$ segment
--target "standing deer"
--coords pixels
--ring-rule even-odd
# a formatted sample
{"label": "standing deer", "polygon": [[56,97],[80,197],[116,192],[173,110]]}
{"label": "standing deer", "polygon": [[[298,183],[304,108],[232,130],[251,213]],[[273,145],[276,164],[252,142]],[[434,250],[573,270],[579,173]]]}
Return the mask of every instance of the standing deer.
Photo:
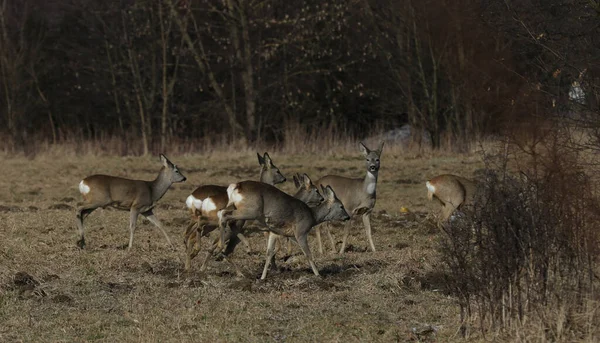
{"label": "standing deer", "polygon": [[[191,266],[191,261],[200,252],[200,243],[201,237],[208,234],[218,226],[218,221],[217,212],[226,207],[228,202],[227,191],[227,187],[214,185],[203,185],[194,190],[190,196],[186,199],[186,204],[192,215],[192,221],[184,234],[184,243],[186,247],[186,253],[185,270],[189,270]],[[278,184],[286,181],[286,178],[282,175],[280,171],[273,163],[269,155],[265,152],[263,156],[257,153],[258,160],[260,165],[260,172],[259,181],[272,185]],[[245,221],[239,221],[230,225],[235,226],[229,229],[245,244],[249,252],[250,249],[249,243],[241,231]]]}
{"label": "standing deer", "polygon": [[[297,190],[293,197],[312,207],[317,206],[324,200],[318,189],[312,182],[310,178],[307,174],[295,174],[294,179]],[[242,229],[240,225],[230,225],[225,228],[225,242],[229,241],[223,253],[223,257],[231,264],[233,265],[238,275],[243,275],[236,265],[227,259],[227,258],[234,250],[240,240],[236,230]],[[200,270],[203,271],[206,269],[208,261],[215,251],[215,250],[221,246],[219,237],[215,237],[207,251],[205,258],[201,266]],[[288,245],[288,254],[291,249]]]}
{"label": "standing deer", "polygon": [[123,210],[130,210],[130,237],[127,249],[131,249],[138,215],[141,214],[161,230],[169,244],[173,247],[170,239],[159,221],[153,213],[153,208],[173,183],[186,181],[186,177],[182,175],[177,166],[170,162],[162,153],[160,158],[163,165],[154,181],[135,180],[105,175],[93,175],[85,178],[79,184],[79,188],[84,200],[84,205],[77,209],[76,222],[81,237],[77,244],[81,249],[85,247],[83,219],[97,208],[111,206]]}
{"label": "standing deer", "polygon": [[[365,229],[366,235],[372,251],[376,252],[372,237],[370,219],[370,215],[375,204],[376,200],[376,188],[378,176],[378,172],[380,168],[380,158],[384,144],[381,140],[377,150],[370,150],[361,141],[360,149],[366,160],[366,176],[363,178],[349,178],[341,176],[331,175],[324,176],[315,183],[322,185],[329,185],[341,201],[348,212],[351,216],[361,215]],[[344,230],[344,234],[340,254],[344,253],[351,224],[349,220],[345,225]],[[316,230],[316,234],[320,252],[323,252],[319,226]],[[335,243],[328,227],[325,228],[335,252]]]}
{"label": "standing deer", "polygon": [[440,223],[444,223],[450,219],[454,211],[460,209],[462,206],[467,205],[473,201],[477,187],[476,183],[468,179],[458,176],[449,174],[445,174],[434,177],[425,183],[428,190],[427,196],[429,200],[437,199],[442,207],[442,211],[440,219]]}
{"label": "standing deer", "polygon": [[332,188],[328,186],[324,187],[325,200],[316,207],[311,208],[303,202],[287,194],[272,186],[262,183],[251,181],[245,181],[228,186],[229,206],[234,205],[236,210],[226,209],[219,212],[221,226],[226,225],[228,221],[256,219],[270,232],[266,259],[261,279],[265,279],[271,261],[275,253],[275,240],[277,235],[289,237],[298,244],[306,256],[314,274],[318,276],[319,272],[313,260],[309,247],[307,238],[311,229],[319,223],[330,220],[346,220],[350,218],[344,208],[342,202],[338,200]]}

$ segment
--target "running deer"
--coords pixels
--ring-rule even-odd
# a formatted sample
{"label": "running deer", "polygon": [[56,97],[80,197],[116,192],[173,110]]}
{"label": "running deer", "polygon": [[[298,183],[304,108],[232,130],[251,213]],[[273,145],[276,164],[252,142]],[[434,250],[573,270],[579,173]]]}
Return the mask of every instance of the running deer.
{"label": "running deer", "polygon": [[473,200],[477,187],[476,183],[468,179],[458,176],[449,174],[445,174],[434,177],[425,183],[428,190],[427,196],[429,200],[437,199],[442,207],[442,211],[440,219],[440,224],[452,219],[452,215],[455,210],[459,210],[463,205],[469,205]]}
{"label": "running deer", "polygon": [[[197,188],[186,200],[186,206],[191,211],[192,221],[184,233],[184,242],[186,249],[185,271],[191,267],[191,261],[200,252],[200,241],[202,236],[206,235],[218,227],[218,221],[217,212],[226,207],[228,202],[227,191],[227,187],[214,185],[205,185]],[[265,152],[263,156],[257,153],[258,160],[260,165],[260,170],[259,181],[272,185],[278,184],[286,181],[286,179],[274,164],[269,155]],[[250,246],[247,240],[241,231],[244,221],[235,222],[230,224],[235,227],[230,228],[245,245],[248,251],[250,251]]]}
{"label": "running deer", "polygon": [[307,240],[310,230],[319,223],[331,220],[346,220],[350,218],[341,202],[329,186],[323,187],[325,200],[315,207],[311,208],[303,202],[287,194],[272,186],[262,183],[251,181],[245,181],[228,186],[227,190],[229,198],[228,206],[235,205],[235,210],[227,209],[219,211],[220,226],[226,225],[228,221],[256,219],[270,232],[266,260],[261,279],[265,279],[272,259],[275,253],[275,240],[278,235],[289,237],[298,244],[306,256],[314,274],[318,276],[319,272],[313,260]]}
{"label": "running deer", "polygon": [[128,248],[131,249],[138,215],[141,214],[161,230],[170,246],[173,247],[170,239],[159,220],[155,217],[153,210],[158,200],[160,200],[173,183],[186,181],[186,177],[182,175],[177,166],[170,162],[162,153],[160,159],[163,165],[154,181],[135,180],[105,175],[93,175],[85,178],[79,184],[79,188],[84,200],[84,205],[77,209],[76,222],[81,237],[77,244],[81,249],[85,247],[84,229],[83,220],[96,209],[111,206],[118,209],[130,211],[130,223],[129,227],[130,233]]}
{"label": "running deer", "polygon": [[[381,140],[377,150],[370,150],[361,141],[360,149],[366,160],[366,176],[363,178],[349,178],[341,176],[331,175],[324,176],[316,182],[319,185],[329,185],[335,192],[337,196],[341,201],[348,212],[352,216],[361,215],[371,250],[376,251],[372,238],[370,218],[371,213],[376,201],[376,188],[378,176],[378,172],[380,168],[380,158],[384,144]],[[345,224],[344,233],[340,254],[344,253],[351,224],[351,220]],[[315,230],[320,253],[324,252],[323,251],[319,226]],[[331,242],[334,252],[336,247],[333,238],[327,225],[324,227]]]}
{"label": "running deer", "polygon": [[[324,199],[307,174],[297,174],[293,176],[297,191],[293,197],[311,206],[316,206],[321,203]],[[228,227],[224,228],[224,241],[228,242],[222,256],[235,268],[238,275],[243,275],[236,265],[227,259],[227,258],[234,250],[237,245],[241,240],[240,237],[235,230],[239,230],[242,226],[230,224]],[[219,237],[214,237],[210,246],[206,251],[206,255],[200,269],[201,271],[205,271],[207,266],[208,261],[217,248],[221,247],[221,241]],[[197,247],[195,251],[194,257],[199,253],[199,247]],[[210,230],[206,225],[203,230]],[[288,254],[291,249],[288,245]],[[189,265],[186,264],[186,268],[189,269]],[[211,231],[215,229],[214,226]]]}

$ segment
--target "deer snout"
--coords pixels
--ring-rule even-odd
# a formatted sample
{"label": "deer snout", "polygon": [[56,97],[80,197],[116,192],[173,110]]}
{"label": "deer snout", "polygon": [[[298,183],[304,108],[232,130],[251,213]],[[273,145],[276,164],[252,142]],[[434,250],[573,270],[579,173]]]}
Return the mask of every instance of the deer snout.
{"label": "deer snout", "polygon": [[372,165],[370,166],[369,167],[369,171],[374,172],[378,170],[378,167],[376,165]]}
{"label": "deer snout", "polygon": [[345,221],[350,220],[351,217],[348,215],[347,211],[344,211],[344,215],[343,216],[342,221]]}

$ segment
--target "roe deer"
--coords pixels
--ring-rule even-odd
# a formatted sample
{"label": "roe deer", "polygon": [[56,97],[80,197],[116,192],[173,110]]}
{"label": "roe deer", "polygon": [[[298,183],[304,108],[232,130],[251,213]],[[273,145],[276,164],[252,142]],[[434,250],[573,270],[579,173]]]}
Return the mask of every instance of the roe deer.
{"label": "roe deer", "polygon": [[130,210],[130,235],[128,248],[131,249],[138,215],[141,214],[161,230],[170,246],[173,247],[169,237],[162,226],[161,222],[153,215],[153,208],[173,183],[186,181],[186,177],[181,174],[177,167],[161,154],[160,158],[163,165],[154,181],[135,180],[105,175],[93,175],[85,178],[79,184],[79,188],[84,200],[84,205],[77,209],[76,221],[81,237],[77,244],[80,248],[84,249],[85,245],[83,219],[97,208],[111,206],[123,210]]}
{"label": "roe deer", "polygon": [[[227,191],[227,187],[214,185],[204,185],[197,188],[186,200],[186,204],[192,215],[192,221],[184,233],[184,242],[186,249],[185,271],[190,269],[191,261],[200,252],[200,243],[201,237],[211,232],[210,228],[215,229],[218,225],[218,221],[217,212],[226,207],[228,202]],[[258,160],[260,165],[260,174],[259,178],[261,182],[273,185],[280,183],[285,182],[286,178],[282,175],[280,171],[273,163],[269,155],[265,152],[263,156],[257,153]],[[246,246],[247,250],[250,251],[249,243],[241,231],[244,221],[233,223],[230,224],[236,227],[230,228]]]}
{"label": "roe deer", "polygon": [[[321,203],[324,199],[319,192],[317,187],[312,182],[310,178],[307,174],[299,175],[297,173],[294,177],[295,184],[298,190],[293,197],[311,206],[316,206]],[[223,254],[225,259],[233,252],[237,244],[240,242],[239,235],[237,235],[235,230],[238,230],[242,227],[238,225],[229,225],[229,227],[225,229],[225,242],[229,241]],[[214,252],[220,245],[220,237],[215,237],[212,241],[211,246],[207,249],[207,253],[200,269],[202,272],[206,269],[208,260],[212,256]],[[234,267],[238,275],[242,275],[236,265],[229,261]],[[288,245],[288,253],[291,249]],[[215,230],[214,226],[211,230]]]}
{"label": "roe deer", "polygon": [[427,196],[429,200],[437,199],[442,206],[442,212],[440,220],[440,223],[444,223],[450,219],[454,211],[460,209],[463,205],[467,205],[473,201],[477,187],[476,183],[468,179],[458,176],[449,174],[445,174],[434,177],[425,183],[428,190]]}
{"label": "roe deer", "polygon": [[[376,188],[378,176],[378,172],[380,168],[380,158],[384,144],[381,140],[377,150],[370,150],[361,141],[360,148],[362,153],[366,159],[366,176],[363,178],[350,178],[333,175],[328,175],[321,178],[316,183],[320,185],[329,185],[335,192],[337,196],[341,201],[348,212],[352,216],[361,215],[371,250],[376,251],[373,241],[371,232],[370,215],[376,201]],[[344,233],[340,254],[344,253],[351,224],[351,220],[345,224]],[[321,253],[323,252],[320,232],[320,228],[316,227],[316,232],[319,249]],[[325,229],[328,235],[334,250],[336,249],[335,243],[328,227],[326,225]]]}
{"label": "roe deer", "polygon": [[265,279],[271,261],[275,253],[274,245],[277,235],[289,237],[299,244],[309,263],[315,275],[320,275],[311,254],[307,239],[310,230],[318,223],[330,220],[346,220],[350,218],[345,210],[341,201],[337,199],[333,189],[327,185],[324,189],[325,200],[316,207],[311,208],[303,202],[267,184],[250,181],[245,181],[228,186],[228,190],[229,206],[235,206],[235,210],[226,209],[219,211],[220,227],[231,221],[256,219],[270,232],[266,260],[261,279]]}

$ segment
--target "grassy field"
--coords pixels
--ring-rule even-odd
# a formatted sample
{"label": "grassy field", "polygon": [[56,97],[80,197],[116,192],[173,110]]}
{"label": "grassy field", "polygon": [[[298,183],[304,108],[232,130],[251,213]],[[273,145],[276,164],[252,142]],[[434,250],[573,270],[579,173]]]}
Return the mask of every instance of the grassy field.
{"label": "grassy field", "polygon": [[[249,237],[255,253],[247,254],[242,247],[232,255],[248,278],[238,278],[227,263],[212,260],[206,273],[199,272],[200,255],[195,260],[190,274],[183,273],[184,249],[181,235],[189,218],[184,201],[196,186],[203,184],[227,184],[237,180],[258,179],[258,164],[254,153],[223,156],[169,156],[189,179],[186,183],[174,185],[160,202],[155,212],[176,244],[177,252],[170,251],[160,232],[149,222],[139,219],[132,251],[120,249],[128,240],[128,213],[111,209],[97,210],[86,219],[86,250],[76,248],[75,209],[81,200],[77,185],[84,176],[97,173],[152,180],[161,166],[158,157],[39,156],[32,160],[20,157],[1,157],[3,179],[0,183],[0,269],[0,342],[117,341],[161,342],[178,341],[320,342],[461,341],[459,309],[452,295],[444,290],[444,273],[435,247],[441,234],[425,217],[436,205],[427,202],[424,182],[434,175],[449,172],[470,176],[483,165],[477,155],[425,157],[405,154],[384,149],[377,191],[378,198],[372,221],[377,252],[369,252],[361,222],[355,219],[347,254],[318,253],[312,236],[309,240],[322,278],[314,277],[301,251],[296,246],[293,256],[285,260],[278,254],[278,271],[271,272],[265,281],[258,280],[264,261],[265,238],[260,233]],[[292,192],[291,176],[296,172],[306,172],[314,179],[330,173],[358,177],[364,176],[364,161],[357,149],[355,154],[321,156],[270,154],[288,180],[280,189]],[[341,226],[336,225],[333,234],[341,243]],[[402,206],[413,212],[409,215],[399,213]]]}

